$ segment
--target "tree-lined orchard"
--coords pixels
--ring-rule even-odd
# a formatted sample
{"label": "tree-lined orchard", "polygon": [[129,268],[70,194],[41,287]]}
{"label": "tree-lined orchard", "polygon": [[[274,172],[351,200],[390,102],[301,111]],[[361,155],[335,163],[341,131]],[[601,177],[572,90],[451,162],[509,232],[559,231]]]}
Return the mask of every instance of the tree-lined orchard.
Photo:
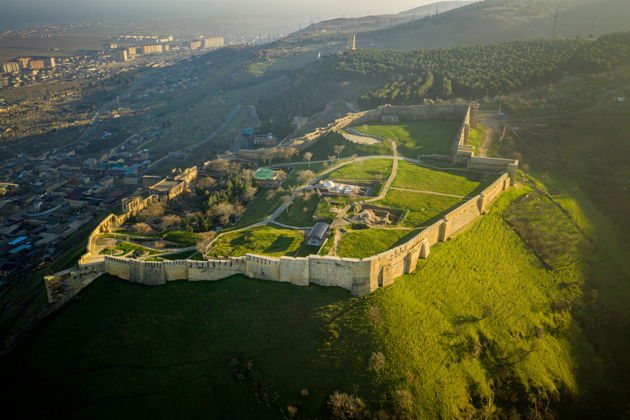
{"label": "tree-lined orchard", "polygon": [[322,109],[332,100],[351,100],[359,97],[359,105],[365,109],[388,103],[397,104],[421,103],[424,98],[479,97],[487,95],[503,94],[557,78],[565,74],[574,74],[604,71],[630,61],[630,31],[602,36],[597,39],[549,39],[507,42],[493,44],[407,52],[367,49],[327,55],[316,63],[290,75],[286,89],[262,101],[260,108],[263,122],[279,132],[288,134],[288,127],[292,117],[298,115],[310,115]]}

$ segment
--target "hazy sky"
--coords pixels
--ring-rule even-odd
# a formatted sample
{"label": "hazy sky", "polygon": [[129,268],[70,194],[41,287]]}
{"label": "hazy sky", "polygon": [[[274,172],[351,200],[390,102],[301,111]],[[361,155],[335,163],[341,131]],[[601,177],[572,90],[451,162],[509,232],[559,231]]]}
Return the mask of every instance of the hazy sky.
{"label": "hazy sky", "polygon": [[374,14],[393,13],[435,2],[438,0],[299,0],[0,0],[0,26],[12,26],[30,24],[57,23],[105,20],[134,20],[143,18],[176,17],[247,14],[272,14],[318,20],[344,16],[348,17]]}

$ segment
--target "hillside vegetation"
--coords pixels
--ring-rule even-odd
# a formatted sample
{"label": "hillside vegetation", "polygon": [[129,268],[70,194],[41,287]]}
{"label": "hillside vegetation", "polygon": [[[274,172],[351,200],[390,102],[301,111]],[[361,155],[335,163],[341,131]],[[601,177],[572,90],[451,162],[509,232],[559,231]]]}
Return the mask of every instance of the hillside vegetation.
{"label": "hillside vegetation", "polygon": [[622,64],[630,62],[630,32],[601,36],[598,40],[572,39],[547,39],[528,41],[517,41],[475,46],[405,52],[366,49],[346,52],[340,55],[327,55],[311,66],[292,73],[285,88],[261,101],[261,120],[264,126],[288,134],[292,115],[308,115],[322,109],[332,100],[357,100],[363,108],[370,108],[387,103],[399,104],[422,103],[425,98],[480,97],[487,95],[505,94],[551,80],[558,79],[567,74],[575,75],[605,71]]}
{"label": "hillside vegetation", "polygon": [[[3,366],[3,372],[14,372],[11,404],[19,404],[23,413],[46,413],[50,419],[63,412],[65,418],[107,418],[151,415],[156,418],[211,416],[215,418],[273,418],[293,412],[297,418],[326,417],[328,397],[336,390],[361,398],[373,415],[423,419],[473,417],[513,418],[524,412],[537,417],[572,416],[579,413],[597,417],[616,412],[621,402],[594,404],[592,398],[608,388],[600,366],[606,362],[592,346],[605,341],[592,341],[582,328],[592,328],[610,302],[608,293],[595,294],[586,284],[598,280],[604,289],[627,294],[627,269],[608,262],[614,239],[599,243],[600,251],[559,270],[549,270],[502,218],[506,208],[531,189],[522,187],[505,194],[486,216],[459,237],[433,249],[430,259],[421,261],[418,271],[363,299],[354,299],[339,289],[313,286],[304,288],[236,277],[219,282],[195,283],[178,282],[151,289],[104,276],[33,335]],[[587,212],[581,227],[607,230],[606,223]],[[563,195],[563,202],[580,209],[580,203]]]}

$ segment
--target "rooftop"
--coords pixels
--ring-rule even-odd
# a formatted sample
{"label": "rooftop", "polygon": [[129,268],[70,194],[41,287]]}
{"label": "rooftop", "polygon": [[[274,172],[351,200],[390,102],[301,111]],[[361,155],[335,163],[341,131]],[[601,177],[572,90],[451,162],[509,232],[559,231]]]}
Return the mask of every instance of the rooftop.
{"label": "rooftop", "polygon": [[257,179],[268,180],[272,180],[276,178],[281,171],[274,170],[266,168],[259,168],[253,176]]}

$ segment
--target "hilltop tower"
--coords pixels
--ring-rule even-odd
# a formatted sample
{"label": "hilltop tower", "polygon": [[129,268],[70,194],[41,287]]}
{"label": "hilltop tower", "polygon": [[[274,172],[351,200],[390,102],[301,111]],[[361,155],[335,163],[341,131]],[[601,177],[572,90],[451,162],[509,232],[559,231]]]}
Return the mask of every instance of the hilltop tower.
{"label": "hilltop tower", "polygon": [[356,49],[356,34],[355,34],[351,36],[349,40],[347,49],[351,51],[355,51]]}

